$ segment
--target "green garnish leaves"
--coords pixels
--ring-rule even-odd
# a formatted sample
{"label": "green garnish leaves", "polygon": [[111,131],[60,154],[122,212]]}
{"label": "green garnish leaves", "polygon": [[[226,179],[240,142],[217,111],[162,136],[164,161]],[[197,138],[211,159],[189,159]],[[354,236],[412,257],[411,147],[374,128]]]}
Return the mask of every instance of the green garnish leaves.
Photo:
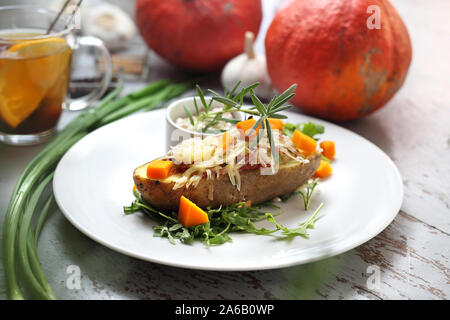
{"label": "green garnish leaves", "polygon": [[296,125],[291,123],[285,123],[285,124],[282,130],[282,133],[287,136],[292,137],[295,130],[299,130],[301,125],[300,124]]}
{"label": "green garnish leaves", "polygon": [[134,202],[129,206],[124,206],[123,208],[124,212],[126,215],[135,213],[141,210],[141,207],[139,206]]}
{"label": "green garnish leaves", "polygon": [[[192,126],[195,127],[195,124],[192,113],[189,110],[186,106],[183,106],[184,109],[186,114],[187,114],[187,115]],[[197,108],[196,109],[197,111]]]}
{"label": "green garnish leaves", "polygon": [[[235,119],[231,119],[224,117],[225,113],[240,111],[243,103],[243,98],[248,91],[258,86],[258,83],[243,89],[235,95],[234,94],[239,84],[239,82],[228,95],[225,91],[225,96],[221,96],[216,92],[212,90],[207,90],[216,96],[207,103],[203,92],[199,85],[196,85],[196,89],[198,98],[194,98],[194,104],[196,115],[196,119],[193,118],[192,112],[186,107],[184,107],[185,113],[189,119],[194,131],[199,131],[203,133],[216,133],[223,132],[223,130],[213,128],[221,122],[225,122],[235,124],[241,120]],[[224,105],[223,109],[218,111],[215,108],[214,112],[211,107],[214,100],[218,101]],[[257,112],[249,110],[248,113],[253,115],[257,115]],[[200,108],[196,99],[199,99],[202,106]]]}
{"label": "green garnish leaves", "polygon": [[282,235],[286,237],[287,238],[292,238],[298,236],[305,238],[309,238],[307,231],[309,229],[313,229],[319,212],[322,208],[324,204],[325,203],[321,203],[312,216],[306,221],[300,224],[301,225],[297,228],[289,229],[286,227],[279,224],[272,215],[268,213],[267,215],[268,219],[268,221],[270,221],[276,225],[277,229],[282,231]]}
{"label": "green garnish leaves", "polygon": [[196,115],[199,116],[200,113],[198,105],[196,99],[194,98],[193,102],[194,100],[194,106],[196,111]]}
{"label": "green garnish leaves", "polygon": [[287,136],[292,137],[293,134],[295,130],[298,130],[307,135],[317,140],[316,135],[325,133],[325,129],[323,125],[314,123],[312,122],[307,122],[303,124],[297,124],[297,125],[290,123],[286,123],[283,128],[282,133]]}
{"label": "green garnish leaves", "polygon": [[211,104],[212,103],[207,104],[202,90],[198,84],[197,83],[196,88],[198,96],[200,99],[204,108],[205,112],[208,112],[210,108]]}
{"label": "green garnish leaves", "polygon": [[308,210],[311,201],[312,195],[315,189],[318,184],[318,180],[320,179],[315,179],[309,181],[303,186],[300,188],[299,193],[303,199],[305,210]]}
{"label": "green garnish leaves", "polygon": [[[269,118],[285,119],[287,117],[278,113],[293,107],[285,104],[294,96],[297,85],[293,85],[280,95],[273,97],[269,104],[265,104],[254,94],[254,89],[258,87],[260,83],[255,83],[247,87],[242,88],[238,93],[240,82],[238,82],[229,93],[225,88],[223,96],[212,89],[207,91],[214,96],[208,105],[202,91],[198,84],[196,87],[197,93],[200,100],[204,107],[200,112],[196,103],[196,97],[194,100],[197,113],[197,123],[193,124],[193,120],[188,109],[184,109],[195,131],[201,121],[204,125],[201,132],[213,132],[208,130],[219,123],[225,121],[223,114],[231,112],[241,112],[251,116],[259,117],[259,121],[249,134],[251,134],[260,124],[265,122]],[[211,104],[213,100],[223,104],[223,109],[215,112],[211,112]],[[243,108],[244,98],[244,97],[249,94],[254,106],[250,108]],[[269,135],[270,126],[265,126],[267,134]],[[240,122],[232,119],[233,123]]]}
{"label": "green garnish leaves", "polygon": [[282,202],[286,202],[292,198],[293,197],[299,194],[301,197],[303,201],[305,210],[308,210],[310,205],[311,199],[314,191],[318,184],[319,180],[317,177],[316,179],[312,179],[310,180],[302,186],[295,191],[291,193],[286,194],[280,197],[280,198]]}
{"label": "green garnish leaves", "polygon": [[277,163],[278,159],[277,152],[270,125],[268,119],[271,118],[277,118],[281,119],[286,117],[277,113],[290,108],[293,106],[284,106],[285,103],[295,96],[295,90],[298,86],[294,84],[285,91],[281,95],[273,97],[269,104],[263,104],[260,100],[255,94],[253,90],[254,89],[250,90],[250,96],[253,103],[258,113],[259,119],[251,129],[249,134],[251,134],[262,124],[263,129],[266,131],[273,160]]}
{"label": "green garnish leaves", "polygon": [[175,224],[170,226],[170,222],[167,222],[163,225],[153,226],[154,233],[153,237],[167,237],[170,243],[174,245],[176,244],[175,239],[179,239],[182,243],[189,244],[193,242],[194,238],[193,234],[190,233],[188,229],[184,227],[180,224]]}
{"label": "green garnish leaves", "polygon": [[304,124],[303,123],[301,130],[303,133],[313,138],[315,138],[315,136],[319,134],[323,134],[325,130],[324,126],[319,124],[316,124],[312,122],[308,122]]}
{"label": "green garnish leaves", "polygon": [[[155,237],[167,238],[171,244],[176,244],[176,239],[185,244],[191,244],[195,239],[203,242],[206,246],[219,245],[233,241],[229,233],[236,232],[244,232],[259,235],[270,235],[281,230],[282,238],[292,238],[296,236],[307,237],[307,230],[313,227],[317,214],[324,204],[322,203],[313,215],[313,216],[296,228],[289,229],[279,224],[275,219],[273,213],[268,213],[262,208],[280,209],[272,201],[268,201],[259,205],[251,207],[247,207],[244,202],[239,203],[214,209],[209,208],[205,210],[209,218],[210,222],[192,227],[186,228],[176,220],[176,213],[168,213],[162,212],[152,207],[144,202],[139,192],[135,191],[136,200],[130,206],[124,207],[125,214],[129,214],[141,211],[159,224],[153,227]],[[257,228],[253,223],[265,220],[274,223],[275,229]],[[294,192],[284,199],[285,202],[286,200],[299,192]],[[306,184],[305,188],[309,188]]]}

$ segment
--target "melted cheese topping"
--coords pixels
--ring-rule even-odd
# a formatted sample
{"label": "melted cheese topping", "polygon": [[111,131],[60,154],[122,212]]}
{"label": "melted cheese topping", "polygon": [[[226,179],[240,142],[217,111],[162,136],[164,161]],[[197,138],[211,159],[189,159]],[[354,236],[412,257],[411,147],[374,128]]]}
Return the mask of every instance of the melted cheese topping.
{"label": "melted cheese topping", "polygon": [[[173,189],[194,187],[204,178],[208,180],[217,179],[223,174],[227,174],[231,183],[240,191],[241,185],[241,179],[240,170],[243,166],[250,165],[256,168],[260,167],[265,168],[274,168],[274,162],[272,158],[269,141],[264,132],[258,144],[255,137],[246,138],[236,129],[226,132],[232,137],[232,141],[224,151],[222,135],[214,136],[208,136],[203,138],[197,137],[185,140],[171,149],[165,158],[169,158],[173,161],[175,165],[188,165],[188,169],[184,173],[171,175],[166,181],[175,182]],[[273,136],[275,144],[280,156],[280,166],[308,162],[295,147],[290,138],[282,134],[278,131],[273,131]],[[212,187],[210,187],[208,196],[211,197],[213,192]]]}

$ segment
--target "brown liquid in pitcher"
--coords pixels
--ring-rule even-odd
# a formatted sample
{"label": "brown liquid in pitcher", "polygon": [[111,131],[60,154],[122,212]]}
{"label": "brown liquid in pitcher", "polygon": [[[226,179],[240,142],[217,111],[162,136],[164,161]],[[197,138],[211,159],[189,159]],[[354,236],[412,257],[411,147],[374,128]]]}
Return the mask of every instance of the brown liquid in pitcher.
{"label": "brown liquid in pitcher", "polygon": [[[62,111],[62,105],[67,94],[71,68],[72,50],[65,39],[53,37],[39,40],[20,40],[6,46],[0,43],[0,132],[8,134],[34,134],[47,131],[55,127]],[[6,35],[2,33],[0,38],[16,38],[35,37],[39,35],[35,33],[11,33]]]}

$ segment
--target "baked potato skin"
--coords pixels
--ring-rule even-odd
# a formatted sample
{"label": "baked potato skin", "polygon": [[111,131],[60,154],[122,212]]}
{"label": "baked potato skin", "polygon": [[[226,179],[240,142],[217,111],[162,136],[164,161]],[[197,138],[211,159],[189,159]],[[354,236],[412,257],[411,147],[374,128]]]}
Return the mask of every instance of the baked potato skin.
{"label": "baked potato skin", "polygon": [[[174,182],[167,182],[146,178],[146,164],[134,170],[134,182],[143,199],[156,208],[166,211],[178,211],[179,199],[183,195],[202,208],[210,207],[215,208],[221,205],[230,205],[239,202],[251,201],[252,204],[257,204],[294,191],[314,175],[320,163],[320,154],[316,154],[309,157],[310,162],[306,164],[297,164],[286,167],[281,167],[275,175],[261,175],[259,169],[247,170],[241,171],[241,191],[238,191],[236,187],[232,185],[227,174],[223,175],[217,179],[202,179],[196,187],[180,188],[176,190],[172,190]],[[208,199],[210,184],[213,184],[213,200]]]}

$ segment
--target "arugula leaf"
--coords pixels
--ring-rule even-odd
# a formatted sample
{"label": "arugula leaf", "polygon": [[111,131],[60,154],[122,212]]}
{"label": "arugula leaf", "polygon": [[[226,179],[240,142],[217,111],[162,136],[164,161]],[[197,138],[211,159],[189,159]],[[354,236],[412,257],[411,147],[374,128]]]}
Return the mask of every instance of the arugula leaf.
{"label": "arugula leaf", "polygon": [[324,126],[319,124],[316,124],[312,122],[308,122],[304,124],[303,124],[301,129],[301,133],[302,132],[312,138],[316,138],[314,137],[319,134],[323,134],[325,130]]}
{"label": "arugula leaf", "polygon": [[289,239],[298,236],[302,237],[307,238],[309,237],[308,232],[307,234],[308,229],[313,229],[319,212],[322,208],[324,204],[325,203],[321,203],[310,218],[304,222],[300,224],[298,228],[290,229],[284,226],[279,224],[271,214],[267,213],[268,221],[274,223],[277,228],[277,229],[282,231],[282,235]]}
{"label": "arugula leaf", "polygon": [[[167,238],[171,244],[176,244],[176,239],[185,244],[191,244],[195,239],[203,242],[206,246],[219,245],[232,241],[230,234],[232,232],[243,232],[252,233],[258,235],[269,235],[281,230],[283,237],[305,236],[307,229],[312,228],[315,220],[315,215],[297,228],[291,230],[277,223],[274,217],[275,214],[268,213],[262,209],[269,207],[273,209],[280,209],[272,201],[268,201],[259,205],[252,207],[247,207],[244,202],[234,204],[229,206],[225,206],[215,209],[208,208],[205,210],[208,215],[210,221],[207,223],[188,228],[179,223],[174,212],[169,213],[160,211],[152,207],[144,201],[139,193],[135,191],[136,200],[129,206],[124,208],[125,215],[141,211],[149,217],[160,223],[153,227],[155,237]],[[262,220],[267,220],[275,224],[276,229],[257,228],[254,223]]]}
{"label": "arugula leaf", "polygon": [[175,245],[176,243],[172,234],[166,223],[165,225],[153,227],[154,231],[154,237],[163,237],[167,236],[168,239],[171,244]]}
{"label": "arugula leaf", "polygon": [[323,134],[325,130],[324,126],[320,124],[316,124],[312,122],[308,122],[303,124],[298,124],[286,123],[282,129],[282,133],[290,137],[292,137],[293,134],[295,130],[298,130],[314,139],[318,140],[315,136],[319,134]]}
{"label": "arugula leaf", "polygon": [[285,123],[285,124],[282,130],[282,133],[287,136],[292,137],[295,130],[300,130],[301,123],[296,125],[291,123]]}
{"label": "arugula leaf", "polygon": [[124,206],[123,209],[125,214],[127,215],[132,214],[141,210],[141,206],[140,208],[134,201],[130,206]]}

